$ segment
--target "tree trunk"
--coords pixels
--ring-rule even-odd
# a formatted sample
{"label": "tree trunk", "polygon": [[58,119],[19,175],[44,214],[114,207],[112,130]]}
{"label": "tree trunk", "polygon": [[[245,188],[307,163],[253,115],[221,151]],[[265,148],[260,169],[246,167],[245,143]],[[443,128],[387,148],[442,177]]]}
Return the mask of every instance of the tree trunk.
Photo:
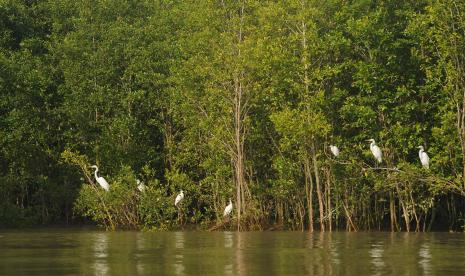
{"label": "tree trunk", "polygon": [[357,229],[355,225],[352,220],[351,215],[348,209],[348,194],[347,189],[345,189],[344,198],[343,202],[342,203],[346,216],[346,227],[349,232],[350,232],[352,228],[356,233]]}
{"label": "tree trunk", "polygon": [[310,164],[309,158],[305,158],[304,163],[305,184],[306,188],[307,206],[308,212],[308,216],[309,232],[313,232],[314,230],[313,225],[314,221],[313,216],[313,181],[311,173]]}
{"label": "tree trunk", "polygon": [[331,173],[329,168],[327,168],[326,171],[326,195],[327,201],[326,208],[327,212],[328,222],[329,231],[332,232],[332,217],[331,198]]}
{"label": "tree trunk", "polygon": [[320,231],[324,232],[325,231],[324,220],[324,215],[323,196],[321,190],[320,180],[319,173],[319,169],[318,167],[314,144],[313,143],[311,153],[312,151],[312,157],[314,173],[316,186],[318,200],[319,206],[320,227]]}
{"label": "tree trunk", "polygon": [[240,80],[236,77],[235,84],[235,107],[234,128],[235,158],[235,178],[237,198],[237,230],[240,231],[241,215],[243,207],[242,205],[243,201],[242,194],[243,196],[243,188],[245,180],[244,171],[243,141],[242,132],[241,105],[242,101],[242,89],[240,84]]}
{"label": "tree trunk", "polygon": [[[246,111],[243,104],[245,99],[243,85],[243,72],[241,68],[234,76],[234,129],[234,158],[235,176],[237,203],[237,230],[241,231],[241,217],[246,209],[245,203],[244,189],[246,188],[244,160],[245,156],[244,152],[245,132],[243,121],[246,116]],[[242,42],[242,28],[244,12],[244,2],[242,5],[240,12],[240,24],[237,36],[237,43],[239,46]],[[236,55],[240,61],[241,54],[240,47],[237,47],[237,51]]]}
{"label": "tree trunk", "polygon": [[397,183],[396,184],[396,188],[400,204],[402,209],[407,232],[410,232],[410,218],[408,212],[407,207],[403,199],[402,198],[402,194],[401,196],[400,190]]}
{"label": "tree trunk", "polygon": [[395,205],[395,200],[392,190],[390,193],[389,191],[390,205],[390,216],[391,232],[395,232],[398,229],[397,224],[396,214]]}

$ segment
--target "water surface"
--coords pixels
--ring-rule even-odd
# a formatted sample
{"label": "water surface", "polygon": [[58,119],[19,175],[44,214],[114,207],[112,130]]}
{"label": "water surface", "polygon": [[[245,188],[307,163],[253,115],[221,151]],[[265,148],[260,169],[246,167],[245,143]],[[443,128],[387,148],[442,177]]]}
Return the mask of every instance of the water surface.
{"label": "water surface", "polygon": [[349,233],[341,232],[329,233],[275,232],[164,232],[151,233],[135,232],[104,232],[92,230],[77,230],[48,229],[29,231],[0,231],[0,275],[197,275],[447,275],[465,275],[465,233]]}

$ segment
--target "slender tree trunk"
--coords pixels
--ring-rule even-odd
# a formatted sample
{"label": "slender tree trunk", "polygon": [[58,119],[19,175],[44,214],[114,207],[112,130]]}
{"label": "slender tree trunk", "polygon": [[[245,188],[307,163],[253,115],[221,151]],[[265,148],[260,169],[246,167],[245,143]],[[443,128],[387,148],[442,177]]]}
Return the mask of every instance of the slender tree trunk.
{"label": "slender tree trunk", "polygon": [[397,222],[396,215],[395,200],[394,195],[392,191],[389,192],[390,204],[390,216],[391,232],[395,232],[398,227],[397,226]]}
{"label": "slender tree trunk", "polygon": [[244,155],[244,138],[243,133],[242,110],[243,92],[241,83],[239,79],[240,78],[236,78],[235,85],[235,107],[234,130],[235,156],[235,176],[237,199],[237,229],[240,230],[241,218],[242,213],[243,215],[243,210],[245,210],[245,200],[244,191],[246,184],[245,178]]}
{"label": "slender tree trunk", "polygon": [[308,216],[309,232],[313,232],[314,230],[313,225],[314,221],[313,216],[313,180],[312,178],[309,159],[306,157],[304,161],[304,170],[305,178],[306,192],[307,202]]}
{"label": "slender tree trunk", "polygon": [[311,149],[312,155],[314,172],[316,187],[318,200],[319,206],[320,227],[320,231],[324,232],[325,231],[324,218],[324,214],[323,197],[321,189],[319,171],[315,150],[315,147],[313,143],[312,147],[312,151]]}
{"label": "slender tree trunk", "polygon": [[305,227],[304,226],[305,214],[304,205],[300,200],[298,204],[298,210],[300,223],[300,229],[303,233]]}
{"label": "slender tree trunk", "polygon": [[396,184],[396,188],[400,204],[400,205],[402,209],[407,232],[410,232],[410,217],[407,208],[406,204],[402,198],[402,196],[400,192],[400,190],[397,183]]}
{"label": "slender tree trunk", "polygon": [[326,208],[327,212],[328,222],[329,231],[332,232],[332,217],[331,198],[331,173],[329,168],[327,168],[326,171],[326,193],[327,201]]}
{"label": "slender tree trunk", "polygon": [[[309,96],[309,82],[308,73],[309,63],[307,58],[308,52],[308,48],[306,34],[307,27],[306,22],[304,17],[301,22],[301,44],[302,48],[301,61],[303,68],[303,85],[305,96]],[[325,231],[324,220],[324,215],[323,198],[321,190],[319,173],[318,171],[318,167],[314,145],[312,145],[312,160],[314,168],[314,173],[316,184],[319,205],[320,221],[320,231]],[[306,10],[306,1],[301,0],[301,7],[303,11]]]}
{"label": "slender tree trunk", "polygon": [[[244,147],[245,139],[245,128],[243,121],[246,116],[246,108],[244,108],[244,102],[245,100],[243,84],[243,79],[244,73],[242,69],[239,69],[239,71],[235,73],[234,82],[234,158],[235,176],[237,203],[237,230],[241,231],[241,217],[246,209],[244,191],[246,187],[244,158],[245,159]],[[244,13],[244,3],[242,3],[240,14],[240,23],[237,35],[237,45],[241,46],[243,38],[242,29]],[[241,51],[239,46],[237,48],[236,54],[239,61],[241,58]]]}
{"label": "slender tree trunk", "polygon": [[416,224],[415,231],[415,232],[419,232],[420,230],[420,225],[421,215],[420,218],[417,214],[416,208],[415,205],[416,205],[410,188],[409,186],[409,191],[408,193],[410,200],[412,208],[413,215],[415,219]]}
{"label": "slender tree trunk", "polygon": [[343,202],[342,201],[343,206],[346,216],[346,227],[350,233],[351,229],[353,229],[356,233],[357,229],[351,217],[351,215],[348,209],[348,195],[347,190],[345,190],[345,194]]}

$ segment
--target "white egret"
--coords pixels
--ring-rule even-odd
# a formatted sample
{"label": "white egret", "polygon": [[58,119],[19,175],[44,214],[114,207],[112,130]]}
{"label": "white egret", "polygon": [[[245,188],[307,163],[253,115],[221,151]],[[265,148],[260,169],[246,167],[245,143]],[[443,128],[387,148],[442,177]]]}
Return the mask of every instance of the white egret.
{"label": "white egret", "polygon": [[373,155],[379,164],[380,163],[382,162],[382,154],[381,150],[376,144],[375,140],[373,139],[368,139],[370,140],[366,140],[371,142],[370,147],[370,149]]}
{"label": "white egret", "polygon": [[146,188],[146,186],[142,183],[141,182],[139,179],[136,179],[137,184],[137,188],[140,192],[144,192]]}
{"label": "white egret", "polygon": [[175,200],[175,206],[177,206],[177,205],[184,197],[184,193],[182,189],[179,194],[177,196]]}
{"label": "white egret", "polygon": [[223,215],[223,217],[226,217],[227,216],[232,212],[233,206],[231,199],[229,199],[229,204],[225,207]]}
{"label": "white egret", "polygon": [[94,173],[95,177],[95,178],[98,183],[105,191],[109,191],[109,185],[107,181],[102,177],[98,177],[98,173],[97,175],[99,169],[98,168],[96,165],[94,165],[90,167],[95,169]]}
{"label": "white egret", "polygon": [[424,147],[422,146],[418,146],[419,150],[419,156],[421,163],[424,168],[429,169],[429,163],[430,159],[426,152],[424,151]]}
{"label": "white egret", "polygon": [[330,149],[332,153],[335,157],[338,157],[340,152],[337,146],[331,145],[330,144]]}

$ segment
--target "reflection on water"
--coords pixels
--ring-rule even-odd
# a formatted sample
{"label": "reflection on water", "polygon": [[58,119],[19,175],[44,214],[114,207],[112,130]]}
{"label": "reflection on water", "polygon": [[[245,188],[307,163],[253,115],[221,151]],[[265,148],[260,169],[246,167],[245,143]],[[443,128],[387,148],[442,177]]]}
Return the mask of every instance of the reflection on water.
{"label": "reflection on water", "polygon": [[232,232],[223,232],[224,240],[224,247],[227,248],[232,248],[233,246],[233,237],[234,233]]}
{"label": "reflection on water", "polygon": [[[232,232],[223,232],[224,246],[225,249],[229,249],[233,248],[234,243],[233,241],[233,237],[234,233]],[[225,258],[224,261],[224,275],[234,275],[233,264],[231,258]]]}
{"label": "reflection on water", "polygon": [[371,248],[369,251],[370,257],[372,258],[371,263],[373,264],[374,268],[375,275],[381,275],[381,272],[385,265],[384,261],[383,252],[384,251],[382,243],[377,243],[379,244],[373,244],[372,243]]}
{"label": "reflection on water", "polygon": [[158,232],[154,233],[134,232],[122,232],[110,233],[94,231],[70,230],[48,230],[31,232],[0,232],[0,275],[358,275],[437,275],[450,274],[465,275],[465,255],[463,251],[465,244],[465,235],[461,233],[430,233],[426,234],[384,233],[346,233],[342,232],[328,233],[276,232]]}
{"label": "reflection on water", "polygon": [[143,233],[137,233],[136,238],[136,251],[135,255],[136,263],[136,270],[139,275],[140,275],[144,274],[145,270],[145,264],[143,260],[141,258],[143,254],[140,252],[144,252],[146,243],[145,236]]}
{"label": "reflection on water", "polygon": [[94,261],[93,265],[94,269],[94,275],[100,275],[104,276],[109,274],[108,273],[109,269],[107,261],[108,255],[108,233],[97,233],[94,237]]}
{"label": "reflection on water", "polygon": [[234,249],[235,259],[235,265],[234,274],[239,275],[246,275],[247,270],[246,267],[246,262],[244,254],[245,247],[247,246],[247,240],[245,240],[245,236],[241,234],[235,233],[236,235],[236,243],[237,243]]}
{"label": "reflection on water", "polygon": [[427,244],[422,244],[419,251],[419,258],[420,256],[419,264],[423,271],[422,271],[424,275],[428,275],[431,274],[431,264],[430,264],[432,256],[431,255],[430,250],[430,246]]}
{"label": "reflection on water", "polygon": [[330,255],[330,259],[333,266],[338,266],[340,264],[339,255],[337,248],[337,243],[335,242],[331,242],[333,243],[330,243],[329,253]]}
{"label": "reflection on water", "polygon": [[185,233],[183,232],[175,232],[174,235],[176,252],[174,257],[175,257],[174,267],[176,276],[177,275],[185,275],[185,269],[183,261],[184,257],[183,255],[184,249],[184,241],[185,243],[184,237]]}

